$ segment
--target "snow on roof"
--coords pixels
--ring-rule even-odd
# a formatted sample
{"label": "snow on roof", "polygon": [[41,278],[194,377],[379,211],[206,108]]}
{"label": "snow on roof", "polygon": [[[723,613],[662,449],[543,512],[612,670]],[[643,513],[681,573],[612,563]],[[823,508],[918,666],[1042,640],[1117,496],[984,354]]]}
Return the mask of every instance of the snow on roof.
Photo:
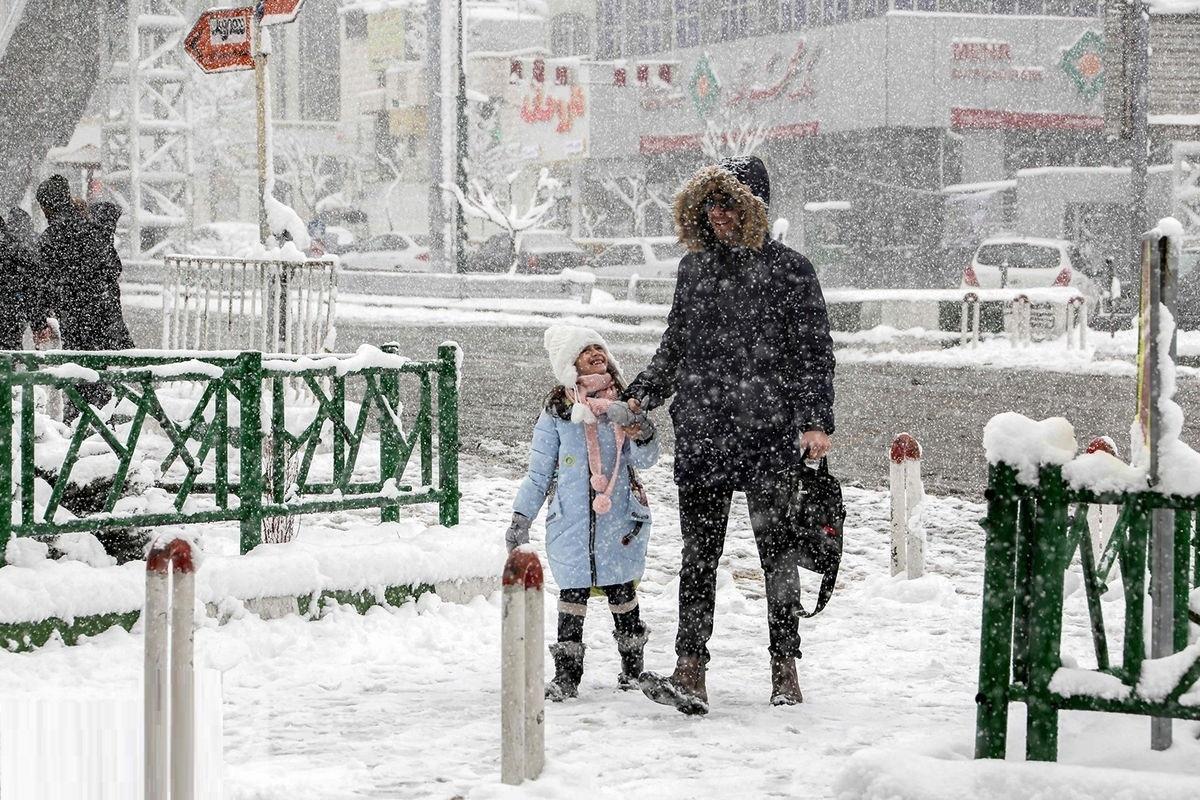
{"label": "snow on roof", "polygon": [[1148,5],[1151,13],[1158,15],[1183,14],[1200,14],[1200,0],[1148,0]]}
{"label": "snow on roof", "polygon": [[1006,180],[957,184],[950,185],[943,187],[942,193],[946,194],[971,193],[980,193],[1000,191],[1015,189],[1017,185],[1017,180]]}
{"label": "snow on roof", "polygon": [[849,201],[831,200],[832,201],[809,202],[804,205],[803,210],[807,212],[815,212],[841,210],[851,210],[852,205]]}
{"label": "snow on roof", "polygon": [[1016,412],[1004,412],[993,417],[985,427],[983,439],[988,463],[994,465],[1003,463],[1015,468],[1021,482],[1032,485],[1038,484],[1038,467],[1045,465],[1066,465],[1074,459],[1077,449],[1073,425],[1062,416],[1036,421]]}
{"label": "snow on roof", "polygon": [[1070,247],[1073,243],[1068,240],[1062,239],[1016,235],[1000,235],[985,238],[980,246],[1007,244],[1024,244],[1054,248]]}
{"label": "snow on roof", "polygon": [[[1131,168],[1127,166],[1092,166],[1088,167],[1072,166],[1046,166],[1022,169],[1016,172],[1017,177],[1035,176],[1056,174],[1067,175],[1105,174],[1120,175],[1129,174]],[[1147,171],[1153,173],[1173,170],[1173,164],[1151,165]]]}

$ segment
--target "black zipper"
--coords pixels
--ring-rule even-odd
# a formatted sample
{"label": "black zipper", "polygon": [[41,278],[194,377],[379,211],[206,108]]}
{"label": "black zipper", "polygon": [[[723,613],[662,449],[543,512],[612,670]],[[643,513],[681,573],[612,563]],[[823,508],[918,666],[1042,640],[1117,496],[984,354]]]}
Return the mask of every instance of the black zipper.
{"label": "black zipper", "polygon": [[589,557],[592,585],[597,587],[598,583],[595,548],[596,532],[596,513],[593,504],[595,497],[595,491],[590,484],[590,469],[589,471],[589,484],[588,488],[589,496],[588,508],[589,512]]}

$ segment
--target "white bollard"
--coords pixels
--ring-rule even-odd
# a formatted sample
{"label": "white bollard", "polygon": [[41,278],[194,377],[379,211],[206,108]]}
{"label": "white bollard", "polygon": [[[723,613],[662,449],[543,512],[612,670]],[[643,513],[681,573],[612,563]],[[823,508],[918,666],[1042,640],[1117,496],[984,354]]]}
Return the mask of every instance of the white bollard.
{"label": "white bollard", "polygon": [[909,433],[901,433],[894,438],[890,450],[891,526],[892,543],[891,554],[891,575],[903,573],[910,579],[921,577],[924,573],[924,559],[926,536],[921,519],[921,509],[924,499],[923,485],[920,474],[921,450],[919,443]]}
{"label": "white bollard", "polygon": [[1013,320],[1012,329],[1012,342],[1014,346],[1026,346],[1032,342],[1032,305],[1028,296],[1022,294],[1014,298],[1012,309]]}
{"label": "white bollard", "polygon": [[[1101,556],[1111,537],[1115,527],[1120,508],[1112,505],[1097,505],[1093,504],[1088,507],[1088,519],[1089,529],[1092,533],[1092,544],[1095,563],[1099,563]],[[1086,453],[1090,454],[1101,451],[1106,452],[1115,457],[1120,457],[1115,442],[1109,437],[1095,437],[1087,446]]]}
{"label": "white bollard", "polygon": [[978,295],[973,292],[967,292],[963,300],[960,326],[961,330],[960,343],[963,347],[969,344],[973,347],[977,346],[979,341],[980,311],[980,303]]}
{"label": "white bollard", "polygon": [[1073,297],[1068,301],[1065,325],[1067,348],[1071,349],[1077,347],[1081,350],[1085,350],[1087,346],[1087,314],[1086,299],[1082,297]]}
{"label": "white bollard", "polygon": [[514,785],[539,776],[544,766],[544,697],[543,570],[537,554],[527,545],[513,550],[506,563],[503,575],[501,682],[501,778],[504,783]]}
{"label": "white bollard", "polygon": [[145,625],[144,797],[159,800],[193,800],[195,791],[195,721],[194,642],[193,623],[195,608],[194,563],[191,546],[186,540],[176,539],[168,543],[154,545],[147,558]]}

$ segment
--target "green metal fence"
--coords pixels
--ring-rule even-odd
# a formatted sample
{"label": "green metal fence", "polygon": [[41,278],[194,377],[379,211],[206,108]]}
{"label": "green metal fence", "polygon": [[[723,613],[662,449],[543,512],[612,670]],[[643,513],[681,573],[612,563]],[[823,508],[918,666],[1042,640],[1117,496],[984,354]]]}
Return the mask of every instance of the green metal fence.
{"label": "green metal fence", "polygon": [[[0,559],[10,537],[229,521],[239,521],[242,553],[260,544],[263,519],[338,510],[380,508],[383,521],[397,521],[401,505],[437,502],[441,525],[458,523],[458,400],[456,348],[443,344],[435,361],[407,361],[387,345],[380,351],[352,356],[264,356],[258,352],[204,354],[0,353],[0,394],[12,400],[0,403],[0,460],[19,469],[0,469]],[[98,512],[55,521],[84,451],[114,453],[117,464]],[[78,412],[60,465],[48,468],[39,457],[39,426],[47,424],[36,408],[38,390],[62,392],[63,405]],[[80,392],[84,384],[107,386],[127,412],[119,425],[101,417]],[[174,494],[170,509],[133,510],[119,502],[154,486]],[[410,430],[405,431],[399,408],[404,376],[417,380],[417,411]],[[144,442],[149,427],[156,427],[167,449],[147,482]],[[331,447],[325,475],[313,470],[324,427],[331,431]],[[400,483],[414,451],[419,457],[420,483]],[[169,386],[184,388],[185,410],[179,411],[180,397],[170,398],[174,414],[163,406]],[[364,447],[378,431],[378,465],[363,457]],[[51,489],[44,505],[37,502],[35,482],[46,479]]]}
{"label": "green metal fence", "polygon": [[[1151,517],[1156,508],[1175,511],[1174,561],[1172,593],[1174,599],[1173,648],[1176,654],[1189,646],[1189,586],[1200,586],[1200,498],[1184,498],[1148,492],[1121,494],[1072,489],[1064,479],[1060,467],[1042,466],[1037,487],[1020,484],[1013,466],[998,464],[991,466],[985,527],[987,533],[975,753],[977,758],[1005,758],[1009,702],[1024,702],[1027,707],[1026,755],[1029,760],[1056,760],[1059,710],[1089,710],[1200,720],[1200,705],[1184,705],[1179,700],[1200,677],[1200,658],[1193,659],[1166,693],[1142,691],[1141,681],[1147,660],[1145,622],[1150,564]],[[1063,663],[1061,650],[1064,604],[1064,577],[1078,551],[1097,666],[1089,682],[1103,691],[1068,691],[1053,683]],[[1119,664],[1110,651],[1101,600],[1114,566],[1119,566],[1124,593],[1124,631]],[[1096,504],[1119,506],[1118,521],[1098,561],[1094,554],[1087,508]]]}

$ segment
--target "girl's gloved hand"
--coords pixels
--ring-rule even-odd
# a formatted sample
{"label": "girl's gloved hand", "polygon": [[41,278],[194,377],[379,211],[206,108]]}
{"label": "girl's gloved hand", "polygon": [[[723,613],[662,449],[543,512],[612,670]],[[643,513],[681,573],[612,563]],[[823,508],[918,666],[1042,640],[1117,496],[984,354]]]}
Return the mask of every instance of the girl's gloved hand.
{"label": "girl's gloved hand", "polygon": [[510,526],[505,535],[505,541],[507,550],[511,553],[517,546],[529,543],[529,531],[531,524],[531,519],[519,513],[514,512]]}

